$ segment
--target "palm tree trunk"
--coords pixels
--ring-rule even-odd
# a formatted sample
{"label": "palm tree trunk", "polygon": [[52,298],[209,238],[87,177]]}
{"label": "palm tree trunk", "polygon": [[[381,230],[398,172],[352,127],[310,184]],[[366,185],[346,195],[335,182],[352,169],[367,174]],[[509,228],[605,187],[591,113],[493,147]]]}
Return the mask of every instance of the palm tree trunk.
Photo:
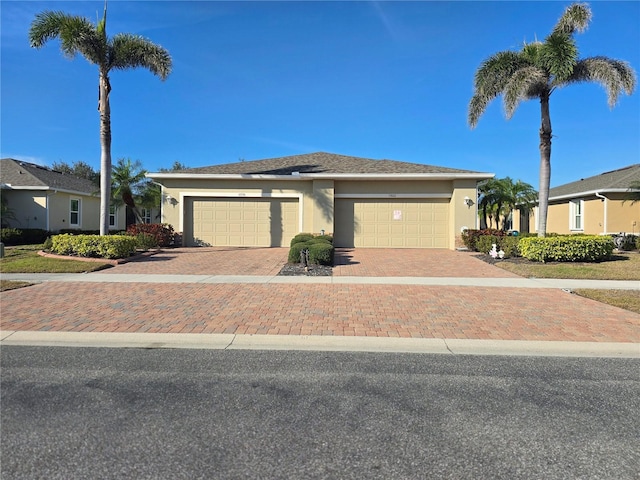
{"label": "palm tree trunk", "polygon": [[111,134],[109,97],[110,91],[110,85],[107,73],[100,71],[99,92],[100,131],[101,151],[100,190],[100,235],[107,235],[109,232],[109,215],[111,191]]}
{"label": "palm tree trunk", "polygon": [[539,211],[538,236],[542,237],[546,236],[548,205],[551,170],[550,162],[551,154],[551,142],[552,134],[549,105],[549,94],[541,95],[541,116],[540,139],[540,176],[539,199]]}

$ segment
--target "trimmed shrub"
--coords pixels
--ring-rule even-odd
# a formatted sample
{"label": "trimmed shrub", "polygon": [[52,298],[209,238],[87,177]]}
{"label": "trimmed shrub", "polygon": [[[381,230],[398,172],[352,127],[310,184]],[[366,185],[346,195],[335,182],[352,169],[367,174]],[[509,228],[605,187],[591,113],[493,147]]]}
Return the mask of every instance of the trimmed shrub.
{"label": "trimmed shrub", "polygon": [[321,239],[326,240],[330,243],[333,244],[333,237],[334,236],[325,234],[326,235],[320,235],[313,238],[317,239]]}
{"label": "trimmed shrub", "polygon": [[618,250],[623,251],[630,251],[636,248],[636,245],[638,237],[632,234],[628,234],[623,236],[616,236],[614,239],[614,244]]}
{"label": "trimmed shrub", "polygon": [[314,243],[309,246],[309,262],[313,264],[328,265],[333,265],[334,248],[332,244],[328,242],[323,242],[321,243]]}
{"label": "trimmed shrub", "polygon": [[0,241],[6,245],[21,245],[42,244],[49,235],[48,231],[41,229],[29,229],[7,228],[0,229]]}
{"label": "trimmed shrub", "polygon": [[91,257],[112,259],[121,258],[125,258],[135,253],[137,245],[137,241],[135,237],[128,235],[111,235],[107,236],[91,235],[79,235],[64,234],[53,236],[51,240],[51,252],[62,255],[75,255],[83,257]]}
{"label": "trimmed shrub", "polygon": [[158,243],[156,237],[152,235],[145,233],[140,233],[135,237],[136,239],[138,248],[142,249],[147,250],[158,247]]}
{"label": "trimmed shrub", "polygon": [[143,223],[139,224],[134,224],[129,226],[126,231],[127,235],[131,235],[136,237],[140,234],[146,234],[154,237],[156,241],[156,246],[163,247],[168,247],[173,243],[174,237],[174,232],[173,227],[169,224],[164,223],[162,224],[146,224]]}
{"label": "trimmed shrub", "polygon": [[496,243],[498,251],[500,249],[499,242],[499,237],[492,235],[483,235],[478,237],[475,241],[475,251],[487,254],[492,249],[492,245]]}
{"label": "trimmed shrub", "polygon": [[307,233],[300,233],[293,237],[290,243],[290,247],[298,243],[305,242],[306,242],[315,238],[313,234]]}
{"label": "trimmed shrub", "polygon": [[292,245],[289,251],[288,258],[288,263],[300,263],[300,252],[305,249],[309,248],[311,244],[308,242],[299,242]]}
{"label": "trimmed shrub", "polygon": [[[487,236],[502,237],[506,236],[506,232],[501,230],[491,229],[483,229],[481,230],[469,229],[464,231],[461,236],[464,243],[467,248],[472,251],[480,251],[477,247],[476,243],[480,237]],[[491,249],[491,245],[489,245],[489,250]]]}
{"label": "trimmed shrub", "polygon": [[506,236],[500,238],[499,244],[499,248],[504,252],[504,258],[516,257],[520,255],[519,250],[519,243],[522,237],[516,236]]}
{"label": "trimmed shrub", "polygon": [[637,236],[635,242],[635,248],[638,250],[640,250],[640,236]]}
{"label": "trimmed shrub", "polygon": [[48,251],[50,251],[52,247],[52,238],[50,235],[45,241],[43,244],[43,250]]}
{"label": "trimmed shrub", "polygon": [[522,256],[533,261],[545,262],[549,261],[568,262],[578,261],[587,262],[592,262],[605,260],[611,257],[614,247],[613,238],[604,236],[591,236],[583,235],[581,236],[532,237],[522,238],[519,243],[519,249]]}

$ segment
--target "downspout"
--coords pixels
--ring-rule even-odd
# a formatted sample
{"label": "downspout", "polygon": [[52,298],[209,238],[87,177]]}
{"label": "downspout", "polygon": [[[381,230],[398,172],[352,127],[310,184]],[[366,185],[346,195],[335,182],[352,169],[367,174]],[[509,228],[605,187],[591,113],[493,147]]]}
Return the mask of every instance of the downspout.
{"label": "downspout", "polygon": [[607,226],[607,216],[608,202],[608,198],[598,192],[595,192],[595,196],[598,198],[602,199],[604,202],[604,209],[603,230],[605,231],[601,232],[606,235],[608,231]]}
{"label": "downspout", "polygon": [[45,205],[46,213],[46,229],[48,233],[50,230],[50,211],[49,198],[57,193],[57,190],[54,190],[49,193],[47,193],[45,198],[46,206]]}

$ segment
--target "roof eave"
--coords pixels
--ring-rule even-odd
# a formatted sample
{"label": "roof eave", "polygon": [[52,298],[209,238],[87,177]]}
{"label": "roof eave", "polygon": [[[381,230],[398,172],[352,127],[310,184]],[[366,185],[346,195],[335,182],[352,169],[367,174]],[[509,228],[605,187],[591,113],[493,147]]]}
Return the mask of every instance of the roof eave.
{"label": "roof eave", "polygon": [[549,201],[554,201],[574,198],[590,196],[595,196],[597,192],[598,194],[611,193],[625,193],[629,192],[629,189],[619,188],[607,188],[603,189],[598,189],[592,190],[561,195],[553,197],[549,197]]}
{"label": "roof eave", "polygon": [[349,180],[453,180],[463,179],[480,180],[493,178],[496,174],[490,173],[417,173],[395,174],[342,174],[320,173],[301,173],[297,175],[241,174],[211,174],[177,173],[147,173],[146,177],[154,179],[191,179],[212,180],[216,179],[223,180],[273,180],[288,181],[322,179]]}
{"label": "roof eave", "polygon": [[51,191],[55,193],[59,192],[64,193],[87,196],[97,197],[99,192],[94,193],[84,192],[62,188],[59,188],[47,186],[13,186],[10,184],[2,184],[1,188],[5,189],[14,190],[22,190],[26,191],[30,190],[41,191]]}

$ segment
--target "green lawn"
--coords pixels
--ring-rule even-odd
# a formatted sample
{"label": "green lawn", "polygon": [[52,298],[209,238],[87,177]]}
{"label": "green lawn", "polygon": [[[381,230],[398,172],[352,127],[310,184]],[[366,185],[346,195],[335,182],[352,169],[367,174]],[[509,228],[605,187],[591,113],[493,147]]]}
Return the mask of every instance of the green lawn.
{"label": "green lawn", "polygon": [[16,289],[32,285],[30,282],[18,281],[0,280],[0,292],[5,291]]}
{"label": "green lawn", "polygon": [[594,279],[601,280],[640,280],[640,254],[635,252],[617,253],[608,261],[590,263],[586,262],[551,262],[547,263],[531,262],[524,259],[506,260],[495,263],[498,267],[523,277],[532,278]]}
{"label": "green lawn", "polygon": [[0,273],[76,273],[91,272],[111,267],[110,263],[90,262],[42,257],[37,252],[42,249],[42,245],[23,245],[25,246],[5,247],[5,254],[4,258],[0,259]]}

